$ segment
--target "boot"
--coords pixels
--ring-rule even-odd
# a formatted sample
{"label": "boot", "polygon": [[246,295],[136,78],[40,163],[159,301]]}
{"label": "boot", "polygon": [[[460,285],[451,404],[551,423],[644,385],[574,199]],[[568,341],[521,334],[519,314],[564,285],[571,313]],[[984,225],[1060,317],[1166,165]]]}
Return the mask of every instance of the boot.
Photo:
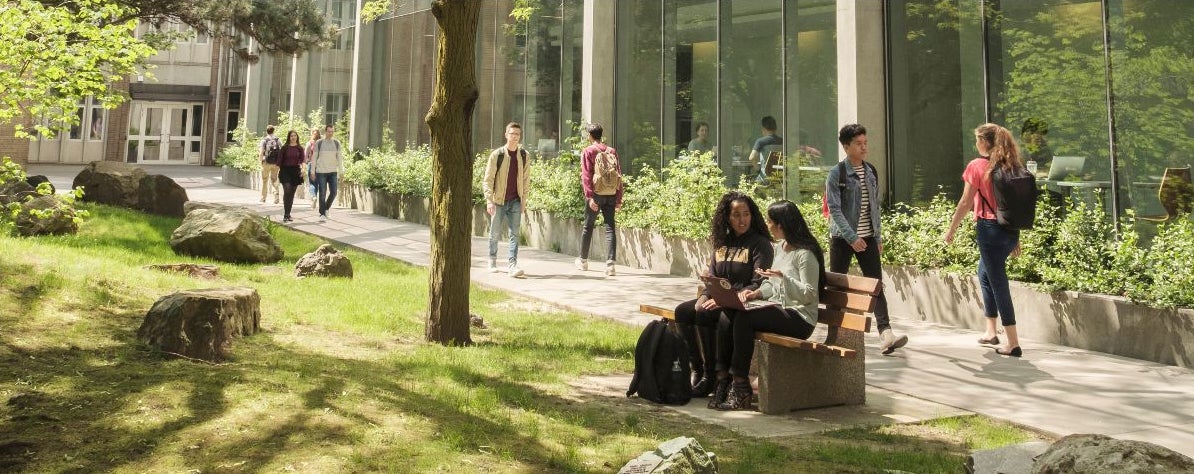
{"label": "boot", "polygon": [[730,390],[731,380],[728,376],[722,379],[717,379],[715,387],[706,406],[711,409],[717,409],[721,404],[725,402]]}
{"label": "boot", "polygon": [[753,391],[748,380],[739,382],[735,380],[724,402],[720,403],[716,408],[720,410],[752,410],[751,402]]}
{"label": "boot", "polygon": [[717,382],[715,373],[709,373],[702,376],[693,385],[692,398],[702,398],[710,396],[710,394],[714,392]]}
{"label": "boot", "polygon": [[905,334],[897,337],[891,329],[887,328],[880,331],[881,344],[880,345],[881,353],[885,355],[890,354],[896,349],[900,348],[906,345],[908,341],[908,337]]}

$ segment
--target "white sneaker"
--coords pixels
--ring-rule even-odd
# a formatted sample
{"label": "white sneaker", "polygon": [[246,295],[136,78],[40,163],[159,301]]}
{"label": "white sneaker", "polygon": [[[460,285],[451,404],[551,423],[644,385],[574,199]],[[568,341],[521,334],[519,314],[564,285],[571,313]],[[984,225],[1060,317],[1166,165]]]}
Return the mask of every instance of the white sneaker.
{"label": "white sneaker", "polygon": [[496,263],[496,259],[490,259],[488,262],[488,271],[491,273],[497,273],[499,270]]}
{"label": "white sneaker", "polygon": [[521,277],[525,275],[524,271],[518,267],[516,262],[511,262],[508,268],[508,272],[509,276],[514,277]]}
{"label": "white sneaker", "polygon": [[319,222],[324,223],[325,221],[326,223],[328,219],[327,215],[323,214],[322,213],[319,217]]}
{"label": "white sneaker", "polygon": [[312,210],[317,210],[317,206],[318,207],[316,198],[311,198],[311,206]]}
{"label": "white sneaker", "polygon": [[577,257],[574,262],[575,268],[580,271],[588,271],[588,260]]}
{"label": "white sneaker", "polygon": [[608,260],[606,263],[606,276],[615,276],[616,272],[615,271],[615,262],[612,260]]}

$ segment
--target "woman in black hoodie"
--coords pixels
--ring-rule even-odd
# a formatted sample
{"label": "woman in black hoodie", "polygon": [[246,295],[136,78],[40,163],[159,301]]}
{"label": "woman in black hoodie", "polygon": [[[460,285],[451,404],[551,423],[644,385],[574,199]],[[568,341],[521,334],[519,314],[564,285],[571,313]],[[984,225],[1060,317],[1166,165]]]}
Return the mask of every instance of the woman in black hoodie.
{"label": "woman in black hoodie", "polygon": [[[727,279],[737,293],[757,290],[764,277],[755,271],[770,268],[774,255],[770,235],[757,204],[747,195],[737,191],[731,191],[723,195],[715,211],[711,227],[710,239],[713,252],[709,267],[703,274]],[[676,321],[689,346],[694,381],[693,397],[712,396],[708,404],[712,409],[725,401],[730,385],[728,370],[732,351],[732,333],[729,329],[729,322],[733,319],[734,311],[721,308],[709,295],[706,290],[697,299],[680,303],[675,309]],[[724,321],[725,330],[719,330],[719,322]]]}

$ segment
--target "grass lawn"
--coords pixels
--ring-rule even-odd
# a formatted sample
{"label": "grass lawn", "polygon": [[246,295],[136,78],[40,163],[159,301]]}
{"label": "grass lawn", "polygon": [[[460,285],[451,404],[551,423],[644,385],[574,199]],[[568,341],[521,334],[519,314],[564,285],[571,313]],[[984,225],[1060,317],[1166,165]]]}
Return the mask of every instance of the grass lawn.
{"label": "grass lawn", "polygon": [[[613,472],[640,453],[674,436],[689,435],[718,455],[722,472],[870,472],[894,469],[916,472],[957,472],[969,451],[1033,439],[1033,434],[980,417],[951,418],[920,424],[836,431],[819,435],[759,440],[699,421],[641,400],[583,394],[567,383],[582,375],[628,373],[639,329],[555,310],[546,305],[475,287],[471,291],[472,310],[485,318],[488,329],[473,329],[474,347],[447,348],[422,342],[427,276],[425,270],[349,249],[355,280],[293,279],[293,262],[324,241],[281,228],[270,229],[287,254],[278,265],[235,265],[173,255],[166,241],[179,221],[96,205],[76,236],[25,239],[0,236],[0,472],[226,472]],[[162,356],[136,340],[135,332],[153,301],[175,290],[246,285],[260,292],[263,333],[236,341],[230,362],[210,365]],[[217,263],[222,279],[212,282],[142,269],[143,264],[180,262]]]}

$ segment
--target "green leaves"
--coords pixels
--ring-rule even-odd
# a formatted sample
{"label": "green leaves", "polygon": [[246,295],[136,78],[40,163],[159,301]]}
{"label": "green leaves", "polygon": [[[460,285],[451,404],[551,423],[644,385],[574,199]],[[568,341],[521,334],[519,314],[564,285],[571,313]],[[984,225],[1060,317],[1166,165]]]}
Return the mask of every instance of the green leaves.
{"label": "green leaves", "polygon": [[[0,122],[14,122],[18,117],[27,116],[37,120],[33,127],[38,133],[51,134],[63,124],[77,124],[76,105],[81,98],[93,96],[107,107],[114,107],[125,99],[124,94],[109,87],[111,78],[127,76],[144,67],[144,60],[157,52],[155,48],[133,36],[137,24],[135,20],[117,21],[130,13],[128,9],[106,0],[76,0],[72,9],[30,0],[15,0],[0,5],[0,89],[6,92],[0,96]],[[24,123],[16,123],[16,136],[26,136],[30,134]]]}

